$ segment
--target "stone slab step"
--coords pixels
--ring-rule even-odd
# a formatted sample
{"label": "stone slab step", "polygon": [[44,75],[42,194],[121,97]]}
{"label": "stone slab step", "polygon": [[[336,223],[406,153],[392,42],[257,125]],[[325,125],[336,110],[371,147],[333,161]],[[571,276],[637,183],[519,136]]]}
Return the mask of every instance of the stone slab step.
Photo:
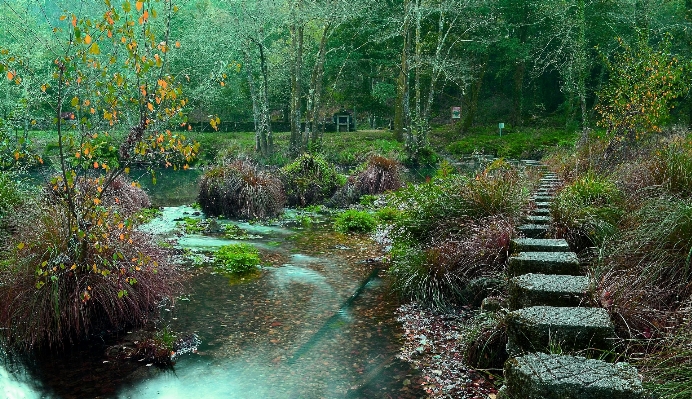
{"label": "stone slab step", "polygon": [[548,216],[551,214],[549,208],[535,208],[531,211],[533,215]]}
{"label": "stone slab step", "polygon": [[552,196],[554,191],[554,190],[549,189],[545,188],[540,188],[536,190],[534,194],[537,196],[547,195]]}
{"label": "stone slab step", "polygon": [[635,368],[627,363],[607,363],[603,361],[576,356],[554,355],[539,353],[533,353],[508,360],[505,364],[504,371],[505,385],[497,397],[504,399],[534,399],[557,398],[582,399],[640,399],[645,398],[641,380]]}
{"label": "stone slab step", "polygon": [[511,276],[533,273],[568,275],[580,275],[581,272],[578,258],[574,252],[521,252],[516,255],[510,257],[508,263],[508,273]]}
{"label": "stone slab step", "polygon": [[536,202],[552,202],[552,201],[554,198],[554,196],[550,195],[536,195],[531,199]]}
{"label": "stone slab step", "polygon": [[525,224],[517,227],[518,232],[528,238],[544,238],[549,230],[549,226],[544,224]]}
{"label": "stone slab step", "polygon": [[510,356],[516,356],[529,352],[549,352],[556,349],[562,351],[582,350],[591,348],[606,350],[611,348],[614,336],[614,326],[606,310],[602,308],[573,307],[533,306],[509,312],[506,318],[508,342],[507,349]]}
{"label": "stone slab step", "polygon": [[530,215],[526,217],[526,221],[529,224],[546,225],[551,223],[552,221],[552,217],[545,215]]}
{"label": "stone slab step", "polygon": [[515,253],[522,252],[569,252],[570,250],[569,246],[566,240],[562,239],[546,239],[524,238],[517,238],[512,240],[510,245],[511,251]]}
{"label": "stone slab step", "polygon": [[536,208],[550,208],[552,202],[546,201],[534,201]]}
{"label": "stone slab step", "polygon": [[528,307],[541,305],[559,307],[576,307],[582,305],[585,299],[585,295],[589,287],[589,278],[585,276],[557,275],[536,274],[530,273],[514,277],[509,280],[508,290],[509,296],[509,308],[513,310]]}

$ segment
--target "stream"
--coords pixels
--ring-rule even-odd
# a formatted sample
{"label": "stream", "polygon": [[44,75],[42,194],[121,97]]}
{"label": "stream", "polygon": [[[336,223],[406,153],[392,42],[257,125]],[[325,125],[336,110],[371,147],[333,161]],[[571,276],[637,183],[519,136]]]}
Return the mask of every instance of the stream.
{"label": "stream", "polygon": [[[379,259],[382,255],[367,237],[338,234],[332,231],[328,215],[311,214],[303,217],[302,222],[280,221],[263,225],[218,219],[219,225],[234,224],[251,235],[241,242],[254,244],[260,251],[263,264],[259,277],[239,281],[214,272],[210,267],[190,267],[180,297],[161,306],[161,317],[155,328],[182,334],[196,334],[201,342],[196,351],[179,356],[172,370],[161,369],[145,362],[114,360],[106,355],[107,348],[119,345],[113,338],[95,339],[57,354],[44,354],[31,359],[6,359],[0,370],[0,391],[8,398],[386,398],[417,398],[425,395],[414,382],[418,374],[397,357],[402,332],[394,317],[399,301],[392,293]],[[162,206],[162,214],[143,228],[174,244],[180,250],[201,258],[215,247],[241,241],[200,234],[182,235],[175,225],[182,218],[204,219],[204,215],[187,205],[195,200],[198,170],[159,175],[155,186],[143,178],[142,183],[155,205]]]}

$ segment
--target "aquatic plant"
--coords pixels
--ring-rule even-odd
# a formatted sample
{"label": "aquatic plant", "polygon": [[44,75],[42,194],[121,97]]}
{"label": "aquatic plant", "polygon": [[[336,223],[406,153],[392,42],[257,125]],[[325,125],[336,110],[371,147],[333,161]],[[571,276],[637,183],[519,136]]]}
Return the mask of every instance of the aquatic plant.
{"label": "aquatic plant", "polygon": [[368,212],[350,209],[338,214],[334,222],[334,226],[337,231],[344,232],[350,232],[367,233],[373,231],[377,224],[375,217]]}
{"label": "aquatic plant", "polygon": [[231,218],[263,219],[278,216],[282,211],[286,200],[281,181],[267,172],[259,171],[256,166],[246,161],[238,160],[226,165],[216,166],[206,171],[200,182],[199,203],[203,211],[210,216],[223,216]]}
{"label": "aquatic plant", "polygon": [[214,255],[215,261],[215,269],[224,273],[237,274],[245,274],[256,270],[261,262],[258,251],[254,246],[247,244],[233,244],[223,246],[218,249]]}
{"label": "aquatic plant", "polygon": [[281,178],[284,183],[288,204],[291,206],[303,206],[319,203],[331,197],[337,190],[340,187],[346,183],[346,178],[338,173],[333,165],[330,164],[321,157],[317,155],[303,154],[290,164],[281,169]]}
{"label": "aquatic plant", "polygon": [[4,283],[0,288],[0,335],[10,347],[25,350],[42,347],[60,347],[69,342],[74,342],[103,330],[118,330],[130,326],[140,326],[155,311],[160,300],[173,294],[176,286],[176,272],[169,263],[167,253],[156,245],[150,236],[133,229],[134,224],[110,208],[98,206],[82,222],[89,225],[89,230],[78,230],[79,245],[75,245],[67,230],[68,208],[59,203],[25,208],[16,220],[17,233],[11,237],[10,248],[2,257],[7,260],[0,269],[0,280]]}

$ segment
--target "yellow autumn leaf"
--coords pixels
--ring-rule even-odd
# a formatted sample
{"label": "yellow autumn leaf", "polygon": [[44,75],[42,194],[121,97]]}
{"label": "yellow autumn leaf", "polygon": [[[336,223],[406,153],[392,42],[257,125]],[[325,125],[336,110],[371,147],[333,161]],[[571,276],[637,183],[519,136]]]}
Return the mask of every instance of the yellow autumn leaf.
{"label": "yellow autumn leaf", "polygon": [[137,11],[141,11],[143,7],[143,2],[141,1],[137,1],[136,3],[136,7]]}
{"label": "yellow autumn leaf", "polygon": [[95,55],[101,54],[100,53],[100,49],[97,43],[93,43],[91,47],[90,48],[89,53]]}
{"label": "yellow autumn leaf", "polygon": [[88,45],[91,44],[92,40],[91,36],[88,33],[84,38],[84,43]]}
{"label": "yellow autumn leaf", "polygon": [[148,110],[153,112],[154,108],[152,103],[148,103],[147,106]]}
{"label": "yellow autumn leaf", "polygon": [[12,71],[8,71],[7,74],[7,79],[9,80],[13,80],[15,76],[15,75]]}
{"label": "yellow autumn leaf", "polygon": [[20,251],[21,250],[25,247],[25,244],[22,242],[20,242],[17,247]]}

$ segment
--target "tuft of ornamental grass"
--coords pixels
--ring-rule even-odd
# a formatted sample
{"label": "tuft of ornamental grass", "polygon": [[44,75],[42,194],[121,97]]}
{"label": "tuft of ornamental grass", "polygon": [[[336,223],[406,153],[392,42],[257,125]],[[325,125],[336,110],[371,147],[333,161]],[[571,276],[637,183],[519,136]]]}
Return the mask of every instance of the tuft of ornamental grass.
{"label": "tuft of ornamental grass", "polygon": [[281,169],[281,178],[284,184],[286,191],[287,201],[290,206],[299,206],[303,207],[314,204],[318,204],[334,195],[338,188],[342,186],[346,183],[346,178],[338,173],[333,165],[329,163],[319,155],[313,155],[305,153],[296,159],[295,161]]}
{"label": "tuft of ornamental grass", "polygon": [[670,193],[680,197],[688,197],[692,196],[692,142],[680,140],[675,140],[661,148],[654,153],[648,165],[654,185],[658,186]]}
{"label": "tuft of ornamental grass", "polygon": [[624,196],[615,183],[608,178],[590,171],[578,178],[558,192],[551,206],[551,213],[553,217],[553,228],[557,237],[566,239],[572,248],[579,252],[587,247],[603,244],[610,237],[614,236],[617,232],[617,226],[624,213]]}
{"label": "tuft of ornamental grass", "polygon": [[170,263],[168,253],[156,245],[151,236],[132,229],[132,224],[110,208],[96,207],[83,222],[89,229],[73,234],[68,231],[68,208],[61,202],[54,203],[25,209],[16,219],[17,233],[11,237],[10,250],[2,254],[0,265],[0,336],[9,347],[24,351],[42,348],[58,348],[106,330],[120,330],[130,326],[142,326],[153,314],[162,299],[172,297],[177,287],[177,273]]}
{"label": "tuft of ornamental grass", "polygon": [[398,239],[428,243],[438,237],[457,234],[462,230],[460,226],[470,220],[478,220],[493,216],[502,216],[513,221],[520,216],[522,207],[528,197],[527,183],[519,174],[517,170],[503,161],[496,161],[474,178],[456,175],[439,176],[426,183],[415,186],[410,185],[398,191],[389,197],[390,206],[399,209],[401,213],[394,223],[393,233]]}
{"label": "tuft of ornamental grass", "polygon": [[605,254],[601,263],[594,268],[594,276],[598,282],[596,293],[601,304],[613,313],[617,314],[623,328],[629,331],[630,335],[648,337],[659,334],[666,328],[677,323],[679,318],[676,313],[692,294],[692,201],[688,199],[656,198],[648,201],[636,212],[632,215],[632,228],[625,232],[604,249]]}
{"label": "tuft of ornamental grass", "polygon": [[638,362],[638,366],[645,371],[646,378],[645,387],[659,399],[684,399],[692,397],[692,344],[692,330],[689,321],[678,328],[673,332],[660,340],[656,349],[645,355],[643,359]]}
{"label": "tuft of ornamental grass", "polygon": [[380,194],[399,189],[402,185],[402,181],[401,174],[402,166],[398,161],[380,156],[375,155],[370,158],[364,170],[359,173],[355,178],[355,189],[359,196]]}
{"label": "tuft of ornamental grass", "polygon": [[445,310],[468,299],[464,289],[471,280],[482,277],[491,277],[501,275],[509,252],[509,246],[514,226],[510,221],[500,216],[495,216],[475,221],[469,221],[461,227],[462,233],[456,237],[444,238],[425,247],[417,247],[399,243],[392,252],[392,264],[388,270],[394,281],[394,288],[404,297]]}
{"label": "tuft of ornamental grass", "polygon": [[285,201],[285,195],[281,181],[267,172],[259,171],[256,166],[246,161],[238,160],[226,165],[216,166],[206,171],[201,180],[199,196],[199,203],[203,211],[210,216],[224,216],[230,218],[263,219],[277,216],[282,212]]}

